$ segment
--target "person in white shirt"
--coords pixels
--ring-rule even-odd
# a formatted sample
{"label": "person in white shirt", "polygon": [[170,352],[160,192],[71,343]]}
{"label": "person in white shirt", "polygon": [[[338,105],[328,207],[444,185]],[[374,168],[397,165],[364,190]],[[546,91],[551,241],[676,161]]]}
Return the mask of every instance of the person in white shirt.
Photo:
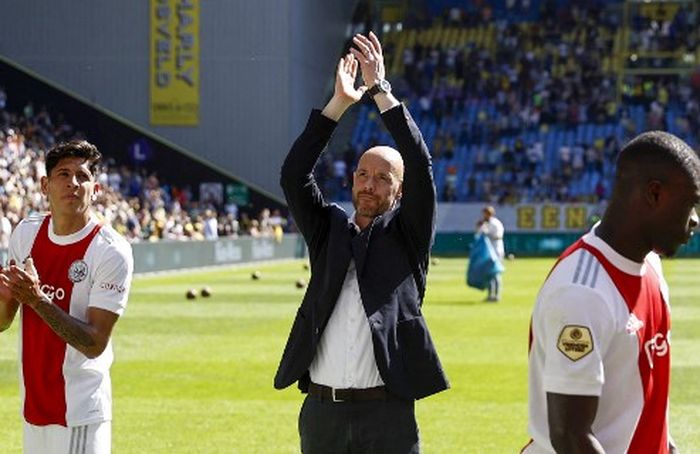
{"label": "person in white shirt", "polygon": [[[477,223],[477,232],[486,236],[491,242],[501,262],[505,256],[503,236],[504,238],[504,227],[501,221],[495,217],[495,210],[493,206],[487,206],[482,210],[483,217]],[[501,296],[502,282],[501,272],[491,279],[488,289],[488,295],[486,301],[493,302],[499,301]]]}
{"label": "person in white shirt", "polygon": [[133,270],[133,261],[130,244],[109,226],[99,224],[91,214],[91,206],[100,187],[96,179],[97,169],[101,155],[95,146],[85,141],[73,141],[57,145],[46,156],[46,176],[41,178],[41,192],[48,198],[50,213],[41,215],[33,215],[21,221],[12,234],[9,247],[9,266],[0,270],[0,331],[7,330],[21,309],[19,342],[20,370],[20,393],[24,423],[24,454],[108,454],[111,449],[111,383],[109,371],[113,359],[111,332],[125,309]]}

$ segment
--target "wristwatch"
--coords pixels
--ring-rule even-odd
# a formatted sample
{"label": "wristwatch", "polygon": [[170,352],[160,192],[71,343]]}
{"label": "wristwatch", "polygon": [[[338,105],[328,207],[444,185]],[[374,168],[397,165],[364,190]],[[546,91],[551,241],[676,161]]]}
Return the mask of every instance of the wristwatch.
{"label": "wristwatch", "polygon": [[379,79],[367,92],[369,96],[373,97],[381,92],[386,94],[391,92],[392,88],[390,83],[385,79]]}

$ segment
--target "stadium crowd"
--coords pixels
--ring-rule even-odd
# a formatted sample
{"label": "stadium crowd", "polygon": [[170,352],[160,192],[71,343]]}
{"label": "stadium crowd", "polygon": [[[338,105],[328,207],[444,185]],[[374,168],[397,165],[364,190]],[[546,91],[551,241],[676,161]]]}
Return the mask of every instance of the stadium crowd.
{"label": "stadium crowd", "polygon": [[[495,13],[490,2],[471,1],[459,8],[450,8],[442,15],[410,20],[402,30],[394,32],[386,54],[395,61],[390,77],[396,93],[407,102],[423,130],[434,159],[438,187],[443,201],[487,201],[499,204],[526,201],[595,202],[608,197],[615,159],[622,144],[642,130],[661,129],[673,132],[695,146],[700,128],[698,101],[700,93],[700,70],[688,77],[631,75],[618,83],[619,68],[614,57],[622,20],[622,10],[609,7],[616,2],[506,2],[507,11]],[[683,5],[666,21],[655,21],[638,14],[634,16],[630,47],[634,51],[680,51],[694,49],[698,39],[698,17]],[[338,199],[348,199],[346,186],[354,153],[384,139],[376,114],[369,109],[362,110],[348,151],[325,164],[327,188]],[[463,30],[469,30],[470,39],[457,39]],[[534,21],[531,12],[539,4],[539,13]]]}
{"label": "stadium crowd", "polygon": [[[112,159],[106,157],[98,179],[102,188],[95,202],[95,213],[132,242],[166,240],[198,240],[247,235],[262,237],[278,237],[288,223],[278,210],[260,209],[257,217],[252,218],[231,202],[222,206],[196,201],[190,188],[177,188],[160,181],[157,173],[118,164]],[[0,248],[6,248],[12,231],[19,221],[34,212],[47,211],[47,202],[39,187],[40,177],[45,175],[44,152],[57,143],[73,139],[83,138],[84,134],[75,130],[61,115],[51,116],[45,108],[35,109],[32,103],[28,103],[20,113],[6,110],[7,92],[0,86]]]}

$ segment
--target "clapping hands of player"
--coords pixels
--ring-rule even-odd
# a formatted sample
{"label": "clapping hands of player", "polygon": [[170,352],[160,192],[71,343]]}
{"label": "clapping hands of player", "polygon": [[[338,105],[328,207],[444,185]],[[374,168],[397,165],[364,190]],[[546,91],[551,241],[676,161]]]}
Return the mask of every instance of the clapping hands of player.
{"label": "clapping hands of player", "polygon": [[3,285],[0,285],[4,292],[6,288],[9,288],[11,297],[23,304],[33,306],[46,295],[41,290],[37,272],[33,264],[33,259],[29,258],[25,261],[24,268],[18,266],[12,262],[9,267],[2,272]]}
{"label": "clapping hands of player", "polygon": [[0,303],[9,303],[12,299],[12,292],[10,286],[9,267],[15,264],[11,259],[7,267],[0,267]]}

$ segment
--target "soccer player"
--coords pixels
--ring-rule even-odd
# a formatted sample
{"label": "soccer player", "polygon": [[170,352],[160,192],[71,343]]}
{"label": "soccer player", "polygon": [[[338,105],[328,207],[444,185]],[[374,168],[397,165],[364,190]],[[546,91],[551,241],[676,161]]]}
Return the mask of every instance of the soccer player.
{"label": "soccer player", "polygon": [[533,441],[523,449],[524,453],[639,453],[650,454],[676,452],[668,427],[668,411],[671,345],[668,288],[663,276],[659,256],[672,256],[681,244],[686,243],[699,223],[695,206],[700,202],[700,161],[692,149],[680,139],[668,133],[655,131],[641,134],[625,146],[619,154],[612,198],[601,222],[565,251],[549,275],[538,295],[532,316],[529,364],[529,431]]}
{"label": "soccer player", "polygon": [[113,358],[110,337],[115,324],[125,309],[133,270],[133,260],[130,245],[110,227],[98,223],[91,214],[91,204],[99,187],[95,175],[101,155],[95,146],[85,141],[74,141],[53,147],[46,155],[46,176],[41,178],[41,191],[48,199],[50,214],[31,216],[23,220],[12,233],[9,250],[10,265],[0,271],[0,331],[8,328],[20,307],[20,393],[23,403],[25,454],[105,454],[111,451],[111,385],[109,371]]}

